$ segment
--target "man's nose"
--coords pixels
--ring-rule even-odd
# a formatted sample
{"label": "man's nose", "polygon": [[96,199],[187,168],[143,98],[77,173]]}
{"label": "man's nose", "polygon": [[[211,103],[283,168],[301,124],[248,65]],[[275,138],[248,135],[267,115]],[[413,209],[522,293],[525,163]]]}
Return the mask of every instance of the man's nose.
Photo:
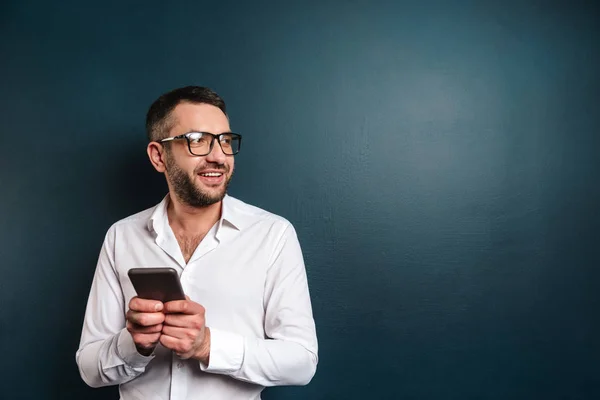
{"label": "man's nose", "polygon": [[224,164],[227,156],[223,152],[221,147],[217,140],[215,140],[212,148],[210,152],[206,157],[206,161],[208,162],[212,162],[220,164]]}

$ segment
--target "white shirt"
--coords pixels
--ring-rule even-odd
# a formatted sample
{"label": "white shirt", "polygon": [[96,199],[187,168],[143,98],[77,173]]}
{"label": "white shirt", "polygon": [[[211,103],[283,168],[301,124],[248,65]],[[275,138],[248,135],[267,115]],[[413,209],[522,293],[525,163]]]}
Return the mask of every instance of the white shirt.
{"label": "white shirt", "polygon": [[[90,386],[97,387],[118,384],[122,400],[185,399],[259,399],[264,386],[307,384],[315,374],[317,362],[317,340],[303,256],[294,228],[287,220],[228,196],[224,197],[221,217],[204,238],[186,265],[177,241],[169,225],[166,211],[169,199],[168,195],[158,205],[117,222],[108,231],[101,250],[87,305],[80,343],[76,359],[82,379]],[[126,272],[132,267],[171,267],[177,270],[186,295],[206,308],[206,324],[211,330],[210,362],[207,366],[194,359],[183,360],[159,344],[152,355],[146,357],[138,353],[130,334],[125,328],[128,303],[136,294]]]}

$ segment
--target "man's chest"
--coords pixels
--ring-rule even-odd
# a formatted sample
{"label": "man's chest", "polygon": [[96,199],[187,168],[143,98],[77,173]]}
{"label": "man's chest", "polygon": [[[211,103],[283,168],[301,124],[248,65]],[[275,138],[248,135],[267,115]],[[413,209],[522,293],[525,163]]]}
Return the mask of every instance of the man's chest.
{"label": "man's chest", "polygon": [[188,263],[198,246],[206,235],[205,233],[197,235],[181,234],[174,233],[184,260],[186,264]]}
{"label": "man's chest", "polygon": [[160,245],[152,243],[126,251],[121,252],[116,256],[115,261],[126,305],[135,294],[126,272],[131,268],[168,267],[174,268],[179,274],[183,290],[192,300],[205,306],[207,322],[224,329],[239,325],[240,318],[247,323],[247,328],[252,331],[257,330],[261,324],[264,307],[263,303],[266,278],[270,258],[268,248],[252,242],[210,243],[202,241],[197,247],[189,263],[183,266],[167,250],[171,247],[179,247],[178,242]]}

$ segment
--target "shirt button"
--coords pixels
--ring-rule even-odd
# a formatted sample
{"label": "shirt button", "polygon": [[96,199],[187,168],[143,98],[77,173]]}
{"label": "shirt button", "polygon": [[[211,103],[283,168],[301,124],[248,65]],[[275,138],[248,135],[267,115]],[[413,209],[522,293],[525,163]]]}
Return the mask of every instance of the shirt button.
{"label": "shirt button", "polygon": [[177,362],[177,368],[180,369],[183,367],[183,363],[179,362],[178,364]]}

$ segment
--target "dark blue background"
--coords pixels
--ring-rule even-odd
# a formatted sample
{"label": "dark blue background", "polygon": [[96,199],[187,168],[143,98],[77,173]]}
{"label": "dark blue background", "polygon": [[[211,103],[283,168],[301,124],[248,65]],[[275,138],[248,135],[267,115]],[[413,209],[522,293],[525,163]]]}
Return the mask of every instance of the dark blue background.
{"label": "dark blue background", "polygon": [[186,84],[208,85],[227,100],[234,129],[245,136],[230,194],[289,218],[297,228],[306,259],[320,343],[320,362],[316,376],[307,387],[266,390],[267,399],[600,399],[599,184],[599,11],[594,1],[549,1],[493,2],[470,1],[176,2],[51,2],[37,1],[4,1],[0,7],[0,256],[0,318],[2,399],[116,399],[116,389],[88,389],[80,379],[74,362],[85,305],[102,238],[112,222],[159,202],[166,189],[162,176],[153,171],[145,153],[144,117],[149,104],[163,92]]}

